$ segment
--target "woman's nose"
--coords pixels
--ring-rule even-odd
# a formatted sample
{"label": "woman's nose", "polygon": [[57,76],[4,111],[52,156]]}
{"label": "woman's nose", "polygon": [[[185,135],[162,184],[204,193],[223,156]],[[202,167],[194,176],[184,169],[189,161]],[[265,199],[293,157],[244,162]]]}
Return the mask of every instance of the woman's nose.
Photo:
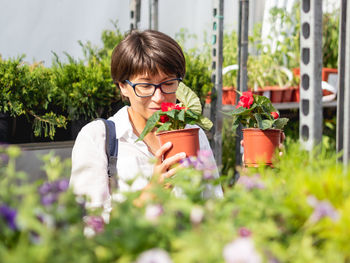
{"label": "woman's nose", "polygon": [[159,86],[158,88],[156,88],[155,92],[152,97],[152,100],[156,102],[162,102],[160,101],[164,100],[164,95],[161,90]]}

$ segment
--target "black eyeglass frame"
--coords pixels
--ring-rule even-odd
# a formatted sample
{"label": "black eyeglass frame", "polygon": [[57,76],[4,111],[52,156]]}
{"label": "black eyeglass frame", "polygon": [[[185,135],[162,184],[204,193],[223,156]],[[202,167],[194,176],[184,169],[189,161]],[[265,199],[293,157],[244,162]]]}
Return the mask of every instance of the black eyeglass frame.
{"label": "black eyeglass frame", "polygon": [[[180,78],[175,78],[173,79],[167,80],[162,82],[158,84],[148,83],[132,83],[131,81],[127,80],[124,81],[129,84],[133,89],[136,96],[143,98],[152,97],[157,89],[158,88],[160,88],[161,92],[165,94],[173,94],[177,92],[165,92],[163,91],[161,86],[165,83],[172,81],[177,80],[180,82],[184,79]],[[136,93],[135,86],[138,85],[151,85],[155,87],[153,93],[150,95],[145,96],[141,96]]]}

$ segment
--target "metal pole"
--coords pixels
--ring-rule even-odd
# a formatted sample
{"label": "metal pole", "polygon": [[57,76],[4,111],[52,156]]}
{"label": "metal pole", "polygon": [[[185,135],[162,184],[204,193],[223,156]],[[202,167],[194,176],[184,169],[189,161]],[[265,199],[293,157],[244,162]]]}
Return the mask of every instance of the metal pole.
{"label": "metal pole", "polygon": [[320,144],[322,137],[322,124],[323,120],[322,107],[322,90],[321,86],[322,76],[322,0],[302,0],[301,5],[301,26],[300,47],[301,53],[300,74],[301,78],[300,101],[300,128],[300,140],[302,145],[306,150],[311,151],[316,145]]}
{"label": "metal pole", "polygon": [[149,0],[149,12],[150,16],[149,23],[149,28],[154,30],[158,30],[158,0]]}
{"label": "metal pole", "polygon": [[218,167],[221,168],[222,160],[222,116],[221,112],[222,108],[222,74],[223,52],[223,20],[224,0],[213,0],[213,33],[212,38],[212,67],[213,71],[212,80],[214,86],[211,93],[211,100],[210,115],[214,125],[211,132],[213,133],[212,147],[216,161]]}
{"label": "metal pole", "polygon": [[[338,81],[337,104],[337,119],[336,142],[336,150],[339,154],[339,152],[343,151],[344,147],[344,104],[345,70],[345,64],[346,58],[345,60],[346,42],[346,20],[347,4],[347,0],[341,0],[341,11],[339,25],[339,41],[338,64]],[[342,161],[343,157],[338,158]]]}
{"label": "metal pole", "polygon": [[345,75],[344,104],[344,127],[343,132],[344,136],[343,143],[344,141],[343,150],[343,162],[346,169],[349,163],[350,157],[350,19],[348,19],[350,16],[350,5],[348,4],[346,8],[346,35],[345,58],[345,67],[344,71]]}
{"label": "metal pole", "polygon": [[[239,49],[238,60],[239,69],[238,70],[237,86],[238,90],[242,92],[248,90],[247,83],[248,78],[247,77],[247,70],[248,48],[248,40],[249,18],[249,0],[240,0],[239,5],[239,12],[238,45]],[[240,143],[243,138],[242,133],[242,128],[243,127],[239,126],[236,131],[236,135],[237,135],[236,139],[235,148],[235,160],[236,166],[240,166],[242,163],[242,148]],[[239,99],[239,96],[236,96],[236,103]],[[236,170],[236,178],[237,180],[238,174]]]}
{"label": "metal pole", "polygon": [[140,14],[141,0],[130,0],[130,30],[137,29],[139,28],[140,16]]}

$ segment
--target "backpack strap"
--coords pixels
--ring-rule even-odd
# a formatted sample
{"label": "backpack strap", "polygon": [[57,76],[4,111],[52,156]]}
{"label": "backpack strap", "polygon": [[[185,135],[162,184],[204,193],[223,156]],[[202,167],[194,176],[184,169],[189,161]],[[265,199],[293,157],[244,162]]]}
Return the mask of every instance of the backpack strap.
{"label": "backpack strap", "polygon": [[107,167],[107,171],[109,179],[109,186],[110,194],[112,189],[112,184],[114,187],[118,187],[117,176],[117,168],[116,168],[118,156],[118,140],[116,137],[115,123],[111,120],[103,119],[104,118],[99,118],[96,120],[102,120],[105,126],[106,132],[106,136],[105,149],[107,157],[108,164]]}

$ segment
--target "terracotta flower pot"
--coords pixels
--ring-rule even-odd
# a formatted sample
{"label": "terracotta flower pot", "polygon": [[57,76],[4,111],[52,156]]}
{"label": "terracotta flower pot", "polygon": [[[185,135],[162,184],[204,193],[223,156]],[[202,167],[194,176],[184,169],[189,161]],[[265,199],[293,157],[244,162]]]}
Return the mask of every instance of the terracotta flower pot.
{"label": "terracotta flower pot", "polygon": [[164,154],[163,159],[168,158],[176,154],[181,152],[185,152],[187,157],[192,156],[196,156],[199,149],[199,135],[198,137],[199,128],[192,128],[188,129],[184,129],[171,131],[167,131],[156,134],[159,140],[161,145],[165,144],[167,142],[172,142],[172,148]]}
{"label": "terracotta flower pot", "polygon": [[272,166],[272,160],[275,152],[279,145],[281,138],[281,130],[277,129],[271,129],[263,130],[255,128],[247,128],[243,130],[244,155],[244,162],[247,167],[257,167],[260,165],[265,165]]}

